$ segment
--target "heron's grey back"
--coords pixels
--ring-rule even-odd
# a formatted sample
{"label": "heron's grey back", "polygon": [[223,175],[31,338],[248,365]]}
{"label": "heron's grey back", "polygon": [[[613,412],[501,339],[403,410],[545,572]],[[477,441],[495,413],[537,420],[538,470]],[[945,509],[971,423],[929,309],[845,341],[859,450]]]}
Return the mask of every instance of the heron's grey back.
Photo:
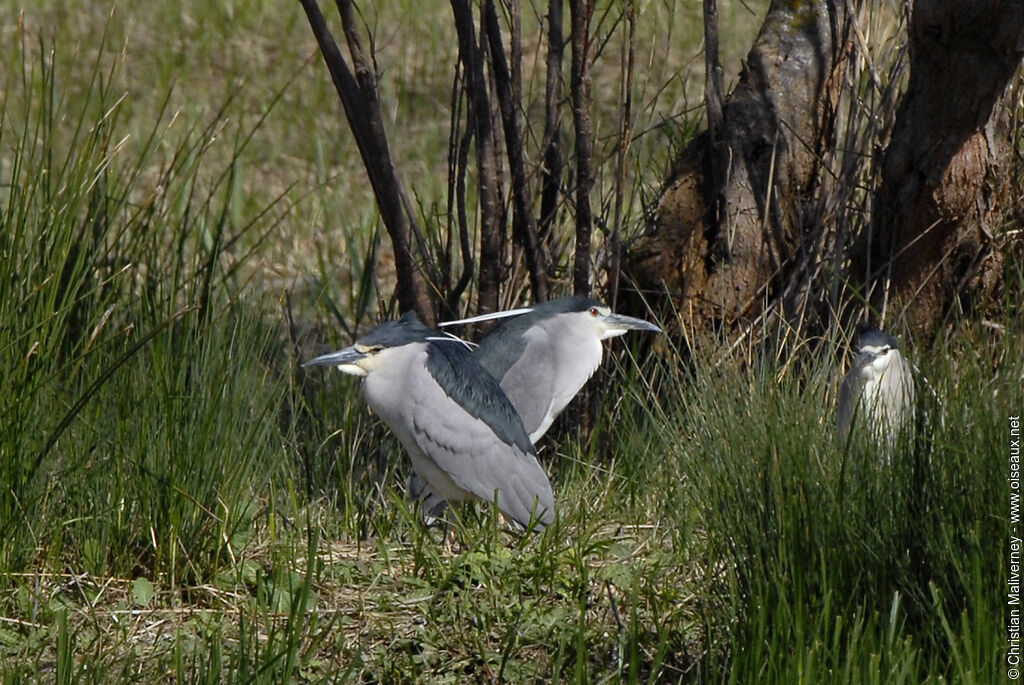
{"label": "heron's grey back", "polygon": [[492,429],[499,440],[517,447],[525,453],[533,455],[534,449],[520,417],[497,381],[466,348],[454,343],[432,343],[427,350],[427,368],[446,394],[473,416],[483,421]]}

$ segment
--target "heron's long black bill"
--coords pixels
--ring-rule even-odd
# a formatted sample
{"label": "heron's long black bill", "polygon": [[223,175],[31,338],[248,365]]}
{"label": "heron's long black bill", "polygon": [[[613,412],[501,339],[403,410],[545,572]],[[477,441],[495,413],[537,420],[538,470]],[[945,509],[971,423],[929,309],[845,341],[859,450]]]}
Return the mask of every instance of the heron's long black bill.
{"label": "heron's long black bill", "polygon": [[637,330],[659,333],[663,330],[656,325],[647,321],[638,318],[612,313],[605,318],[606,324],[614,328],[620,328],[628,330]]}
{"label": "heron's long black bill", "polygon": [[320,356],[303,363],[302,367],[319,366],[338,366],[353,365],[357,362],[365,357],[365,353],[359,351],[354,346]]}

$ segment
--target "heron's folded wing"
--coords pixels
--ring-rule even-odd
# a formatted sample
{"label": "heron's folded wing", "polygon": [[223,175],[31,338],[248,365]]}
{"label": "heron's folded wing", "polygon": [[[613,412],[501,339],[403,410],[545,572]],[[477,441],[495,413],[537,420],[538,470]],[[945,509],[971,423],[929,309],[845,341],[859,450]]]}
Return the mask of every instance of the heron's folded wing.
{"label": "heron's folded wing", "polygon": [[419,449],[460,487],[485,501],[493,501],[497,492],[498,509],[524,526],[529,522],[536,502],[536,518],[545,523],[550,522],[553,512],[553,495],[549,480],[533,454],[524,453],[518,446],[502,441],[483,420],[467,415],[451,398],[446,397],[439,403],[418,399],[413,420],[413,432]]}

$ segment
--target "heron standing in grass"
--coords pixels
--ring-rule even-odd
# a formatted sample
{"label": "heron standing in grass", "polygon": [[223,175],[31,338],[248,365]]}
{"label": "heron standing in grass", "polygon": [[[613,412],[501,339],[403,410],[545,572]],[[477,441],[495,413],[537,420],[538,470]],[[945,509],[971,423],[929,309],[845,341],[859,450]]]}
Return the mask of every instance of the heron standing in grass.
{"label": "heron standing in grass", "polygon": [[[608,306],[593,298],[573,296],[555,299],[526,308],[484,315],[441,324],[447,326],[499,318],[504,319],[482,339],[474,356],[499,383],[520,416],[531,441],[535,444],[599,367],[604,351],[602,341],[622,335],[631,330],[661,332],[660,327],[640,319],[613,313]],[[420,500],[426,513],[437,513],[443,506],[443,496],[428,487],[414,472],[409,478],[408,489],[410,497]]]}
{"label": "heron standing in grass", "polygon": [[840,387],[837,417],[837,427],[840,441],[845,444],[850,434],[855,419],[868,427],[870,434],[881,444],[893,447],[899,435],[912,421],[914,416],[915,392],[912,366],[902,354],[899,341],[893,336],[881,331],[867,331],[860,335],[857,354],[852,366],[845,376]]}
{"label": "heron standing in grass", "polygon": [[554,500],[549,480],[538,462],[534,448],[520,418],[496,380],[479,364],[462,340],[428,328],[411,312],[399,319],[376,327],[352,346],[308,361],[304,366],[331,365],[348,374],[364,377],[364,392],[368,405],[394,432],[410,456],[412,466],[432,492],[449,501],[483,500],[496,503],[500,512],[523,527],[543,527],[553,520]]}

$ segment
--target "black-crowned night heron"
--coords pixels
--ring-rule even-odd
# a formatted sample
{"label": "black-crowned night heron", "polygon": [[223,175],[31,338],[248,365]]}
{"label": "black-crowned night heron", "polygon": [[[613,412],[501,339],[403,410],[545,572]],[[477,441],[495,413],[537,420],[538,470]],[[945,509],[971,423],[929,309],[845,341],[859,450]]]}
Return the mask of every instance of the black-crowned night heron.
{"label": "black-crowned night heron", "polygon": [[[496,325],[480,342],[474,356],[498,381],[520,415],[532,442],[536,443],[599,367],[603,354],[602,341],[622,335],[631,330],[661,332],[660,327],[643,320],[614,313],[600,301],[588,297],[572,296],[555,299],[513,312],[519,312]],[[487,319],[494,315],[484,315],[444,325]]]}
{"label": "black-crowned night heron", "polygon": [[868,331],[861,334],[858,343],[858,352],[840,387],[837,417],[837,425],[840,441],[845,443],[850,433],[856,415],[859,424],[866,425],[871,436],[880,443],[892,447],[901,431],[911,422],[914,416],[915,391],[912,366],[901,353],[899,341],[893,336],[881,331]]}
{"label": "black-crowned night heron", "polygon": [[[526,308],[449,322],[444,326],[503,318],[481,341],[474,356],[497,380],[519,414],[531,441],[535,443],[599,367],[603,354],[603,341],[633,330],[660,332],[660,327],[643,320],[614,313],[600,301],[588,297],[572,296],[552,300]],[[443,504],[443,496],[428,487],[413,474],[407,483],[410,497],[421,500],[425,511],[436,513]]]}
{"label": "black-crowned night heron", "polygon": [[307,361],[305,366],[332,365],[347,373],[364,377],[364,394],[370,407],[394,432],[410,456],[413,467],[434,493],[448,501],[482,500],[496,503],[499,510],[508,518],[527,528],[532,521],[539,528],[552,521],[554,510],[553,493],[548,479],[537,460],[535,451],[520,418],[494,378],[478,362],[462,341],[424,326],[411,312],[398,320],[378,326],[348,348]]}

